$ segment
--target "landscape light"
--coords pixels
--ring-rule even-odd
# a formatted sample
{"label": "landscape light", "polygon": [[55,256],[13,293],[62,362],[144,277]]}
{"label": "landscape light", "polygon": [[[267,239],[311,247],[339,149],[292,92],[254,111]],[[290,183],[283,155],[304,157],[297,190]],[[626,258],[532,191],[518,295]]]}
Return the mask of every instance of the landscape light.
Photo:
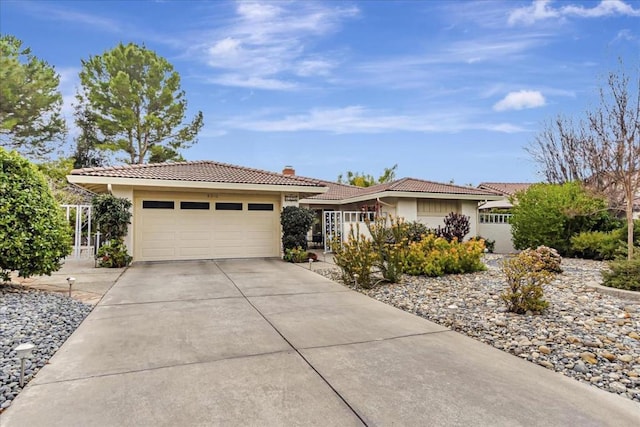
{"label": "landscape light", "polygon": [[72,286],[75,282],[77,280],[73,277],[67,277],[67,279],[66,279],[69,285],[69,297],[71,297]]}
{"label": "landscape light", "polygon": [[22,343],[15,348],[17,355],[21,362],[20,384],[20,388],[24,386],[24,382],[25,358],[31,357],[33,349],[35,348],[35,345],[31,343]]}

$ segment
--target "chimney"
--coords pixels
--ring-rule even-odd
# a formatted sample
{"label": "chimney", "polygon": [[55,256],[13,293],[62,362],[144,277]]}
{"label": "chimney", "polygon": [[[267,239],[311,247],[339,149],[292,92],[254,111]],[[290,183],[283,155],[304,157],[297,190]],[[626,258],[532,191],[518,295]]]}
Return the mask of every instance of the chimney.
{"label": "chimney", "polygon": [[291,166],[287,165],[287,167],[286,165],[282,171],[282,174],[285,175],[290,176],[294,176],[295,174],[295,169]]}

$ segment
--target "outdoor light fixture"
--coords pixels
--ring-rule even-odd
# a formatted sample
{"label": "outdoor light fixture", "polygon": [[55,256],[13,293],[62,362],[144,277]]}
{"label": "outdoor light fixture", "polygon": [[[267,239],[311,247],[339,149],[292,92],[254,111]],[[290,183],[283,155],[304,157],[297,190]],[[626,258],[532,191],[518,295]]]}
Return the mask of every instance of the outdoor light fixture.
{"label": "outdoor light fixture", "polygon": [[31,357],[33,349],[35,348],[35,345],[31,343],[22,343],[15,348],[17,355],[21,362],[20,385],[22,388],[24,384],[24,380],[25,360],[26,358]]}
{"label": "outdoor light fixture", "polygon": [[69,297],[71,297],[72,286],[75,282],[77,280],[73,277],[67,277],[67,279],[66,279],[69,285]]}

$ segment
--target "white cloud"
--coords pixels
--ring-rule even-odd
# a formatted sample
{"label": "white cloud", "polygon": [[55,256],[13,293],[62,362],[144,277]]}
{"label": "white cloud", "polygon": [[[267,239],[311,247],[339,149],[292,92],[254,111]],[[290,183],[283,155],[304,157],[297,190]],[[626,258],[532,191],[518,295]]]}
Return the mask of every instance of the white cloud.
{"label": "white cloud", "polygon": [[287,115],[281,118],[245,117],[236,117],[222,122],[222,126],[239,129],[261,132],[287,132],[310,131],[329,132],[339,134],[365,134],[403,131],[410,132],[458,132],[468,130],[480,130],[506,133],[521,132],[526,130],[516,125],[505,123],[489,123],[479,122],[468,117],[463,113],[451,111],[427,114],[414,113],[410,114],[390,114],[385,111],[374,110],[359,106],[349,106],[340,108],[317,108],[304,113]]}
{"label": "white cloud", "polygon": [[299,86],[295,83],[277,79],[265,78],[262,77],[248,76],[241,74],[233,74],[224,74],[207,80],[211,83],[227,86],[258,89],[267,90],[293,90]]}
{"label": "white cloud", "polygon": [[534,0],[531,5],[515,9],[509,14],[508,21],[509,25],[515,25],[521,23],[527,25],[531,25],[537,21],[570,17],[596,18],[615,15],[640,16],[640,9],[636,9],[622,0],[602,0],[596,5],[592,7],[562,3],[562,6],[554,8],[552,5],[552,0]]}
{"label": "white cloud", "polygon": [[532,91],[520,90],[520,91],[508,93],[505,97],[494,105],[493,108],[496,111],[515,110],[519,110],[539,107],[544,106],[546,102],[544,96],[538,91]]}
{"label": "white cloud", "polygon": [[297,77],[327,76],[335,66],[335,62],[324,59],[308,47],[315,40],[337,30],[343,21],[357,15],[360,11],[353,7],[343,7],[338,3],[325,5],[314,2],[274,2],[270,3],[250,2],[237,2],[235,16],[226,26],[209,36],[211,40],[200,45],[196,51],[204,54],[207,64],[214,69],[223,71],[226,75],[209,80],[218,84],[276,90],[287,89],[297,86],[297,82],[287,82],[283,76]]}

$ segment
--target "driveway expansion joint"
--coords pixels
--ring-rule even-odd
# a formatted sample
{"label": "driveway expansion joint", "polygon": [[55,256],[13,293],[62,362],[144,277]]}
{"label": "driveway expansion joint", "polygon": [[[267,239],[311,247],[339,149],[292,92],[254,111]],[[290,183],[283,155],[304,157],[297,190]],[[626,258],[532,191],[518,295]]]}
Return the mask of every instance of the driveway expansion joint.
{"label": "driveway expansion joint", "polygon": [[362,344],[390,341],[407,338],[425,336],[433,335],[437,335],[445,333],[456,332],[450,329],[444,329],[446,330],[427,332],[410,334],[390,337],[384,338],[378,338],[369,340],[357,341],[335,344],[315,346],[305,347],[300,347],[300,350],[308,350],[328,348],[334,348]]}
{"label": "driveway expansion joint", "polygon": [[246,300],[256,311],[280,336],[290,347],[318,376],[334,393],[364,426],[368,426],[367,422],[362,417],[340,392],[329,382],[307,358],[303,355],[299,349],[295,347],[273,323],[258,309],[242,291],[228,274],[224,271],[220,265],[216,263],[217,266],[223,273],[233,284]]}
{"label": "driveway expansion joint", "polygon": [[288,349],[286,350],[282,350],[251,354],[247,354],[204,360],[185,363],[173,364],[157,366],[143,369],[138,369],[126,370],[101,374],[90,375],[78,377],[35,383],[28,385],[31,387],[35,387],[53,384],[64,383],[99,378],[138,373],[145,372],[149,372],[166,369],[204,364],[211,364],[231,360],[246,359],[258,357],[286,353],[295,353],[294,349]]}

